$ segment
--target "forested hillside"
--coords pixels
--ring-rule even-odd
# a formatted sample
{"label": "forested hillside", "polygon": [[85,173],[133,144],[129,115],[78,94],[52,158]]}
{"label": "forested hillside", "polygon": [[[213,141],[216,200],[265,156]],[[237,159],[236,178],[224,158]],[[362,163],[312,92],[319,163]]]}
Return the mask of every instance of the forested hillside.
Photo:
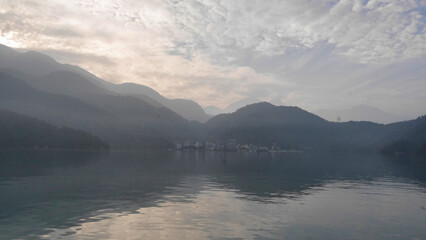
{"label": "forested hillside", "polygon": [[98,138],[86,132],[65,127],[57,128],[43,121],[38,120],[34,118],[28,117],[5,110],[0,110],[0,149],[62,149],[85,150],[93,150],[108,149],[109,145]]}

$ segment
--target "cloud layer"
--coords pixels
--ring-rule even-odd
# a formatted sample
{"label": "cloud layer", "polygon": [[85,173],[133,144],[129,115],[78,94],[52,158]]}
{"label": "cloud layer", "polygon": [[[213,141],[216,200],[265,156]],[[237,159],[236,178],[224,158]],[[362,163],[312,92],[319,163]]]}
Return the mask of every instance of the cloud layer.
{"label": "cloud layer", "polygon": [[310,1],[298,0],[276,1],[213,1],[194,0],[175,2],[168,4],[168,10],[174,14],[176,26],[180,26],[186,34],[175,36],[175,44],[182,49],[181,53],[185,54],[193,49],[207,53],[211,57],[223,63],[223,54],[229,58],[239,60],[243,57],[248,57],[282,55],[291,50],[298,49],[311,49],[324,44],[332,44],[335,48],[334,53],[348,57],[352,61],[371,64],[399,62],[424,55],[426,51],[424,24],[420,10],[422,3],[410,0],[390,1],[351,1],[347,0],[335,1]]}
{"label": "cloud layer", "polygon": [[77,64],[101,77],[114,82],[136,82],[150,86],[167,96],[191,98],[206,106],[211,104],[223,106],[245,97],[255,97],[280,103],[297,105],[310,109],[329,107],[341,107],[359,104],[370,104],[390,111],[413,115],[426,113],[426,109],[418,101],[426,102],[426,73],[424,69],[426,55],[425,0],[272,0],[266,1],[244,0],[171,0],[71,1],[47,0],[42,2],[31,0],[0,0],[0,43],[13,47],[42,51],[63,62]]}

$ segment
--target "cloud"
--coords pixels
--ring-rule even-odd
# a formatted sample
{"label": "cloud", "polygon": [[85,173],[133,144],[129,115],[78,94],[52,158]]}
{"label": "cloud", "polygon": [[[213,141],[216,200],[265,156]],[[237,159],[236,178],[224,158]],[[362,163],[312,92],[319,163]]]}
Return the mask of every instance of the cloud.
{"label": "cloud", "polygon": [[324,44],[329,44],[335,47],[335,54],[342,55],[355,62],[370,64],[387,64],[419,57],[426,54],[424,22],[417,1],[350,1],[346,0],[336,1],[311,1],[297,0],[275,1],[215,1],[193,0],[187,1],[170,2],[167,7],[174,15],[177,26],[181,26],[185,34],[178,34],[174,39],[177,47],[175,51],[185,55],[194,51],[199,51],[205,53],[217,63],[237,63],[248,57],[253,58],[267,56],[282,55],[293,49],[309,49]]}
{"label": "cloud", "polygon": [[[402,105],[425,100],[424,72],[421,68],[425,63],[426,48],[425,19],[426,0],[270,0],[266,1],[254,0],[125,0],[115,1],[86,0],[76,1],[48,0],[41,2],[33,0],[0,0],[0,43],[24,49],[35,49],[51,55],[60,61],[76,64],[107,80],[115,82],[136,82],[147,85],[172,98],[190,97],[204,105],[216,104],[223,107],[234,101],[248,97],[259,98],[313,109],[327,105],[369,103],[385,108],[392,108],[393,98],[404,98]],[[412,112],[426,111],[421,105],[415,103]],[[411,98],[405,96],[415,92]],[[412,79],[406,87],[407,79]]]}

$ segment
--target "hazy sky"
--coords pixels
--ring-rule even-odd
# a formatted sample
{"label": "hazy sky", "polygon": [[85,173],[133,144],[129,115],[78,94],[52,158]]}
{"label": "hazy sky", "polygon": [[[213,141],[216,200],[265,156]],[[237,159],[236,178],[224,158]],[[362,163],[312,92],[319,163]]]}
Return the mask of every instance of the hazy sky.
{"label": "hazy sky", "polygon": [[151,87],[170,98],[190,98],[205,106],[212,104],[222,107],[246,97],[255,97],[278,104],[297,105],[308,110],[323,108],[341,108],[364,104],[375,106],[389,112],[414,116],[426,113],[426,0],[237,0],[104,0],[100,1],[44,0],[0,0],[0,43],[10,47],[35,50],[48,54],[61,62],[78,65],[107,80],[114,82],[137,82]]}

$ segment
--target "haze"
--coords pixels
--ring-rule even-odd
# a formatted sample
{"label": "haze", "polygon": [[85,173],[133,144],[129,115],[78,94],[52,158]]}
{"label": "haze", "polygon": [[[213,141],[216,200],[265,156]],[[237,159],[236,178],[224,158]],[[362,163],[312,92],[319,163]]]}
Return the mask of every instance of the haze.
{"label": "haze", "polygon": [[426,90],[426,36],[425,23],[426,1],[398,0],[356,0],[352,1],[338,0],[220,1],[191,0],[185,1],[104,1],[70,1],[50,0],[42,1],[0,0],[0,43],[23,51],[34,50],[49,55],[61,62],[78,65],[104,79],[115,83],[130,82],[139,83],[153,88],[169,98],[189,98],[205,106],[213,105],[223,108],[234,102],[245,99],[259,99],[279,105],[295,105],[308,110],[352,108],[361,105],[373,106],[392,114],[414,117],[425,114]]}

